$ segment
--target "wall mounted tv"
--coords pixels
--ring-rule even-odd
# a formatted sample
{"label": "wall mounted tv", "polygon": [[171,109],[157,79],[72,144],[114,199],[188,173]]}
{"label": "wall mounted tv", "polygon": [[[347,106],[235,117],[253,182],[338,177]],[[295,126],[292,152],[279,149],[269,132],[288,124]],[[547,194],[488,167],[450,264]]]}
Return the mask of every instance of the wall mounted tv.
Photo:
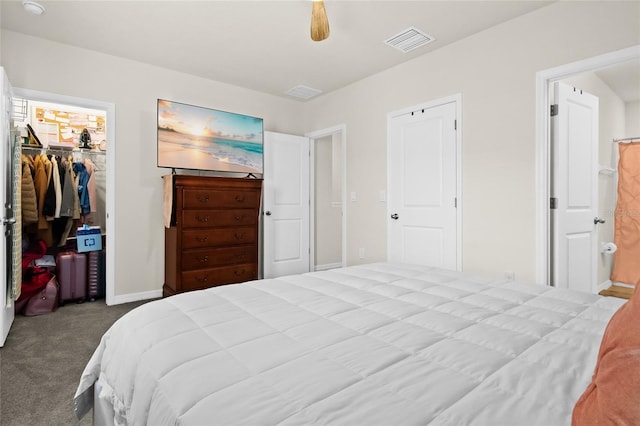
{"label": "wall mounted tv", "polygon": [[168,168],[244,173],[250,174],[263,173],[263,119],[259,118],[166,100],[157,99],[157,166]]}

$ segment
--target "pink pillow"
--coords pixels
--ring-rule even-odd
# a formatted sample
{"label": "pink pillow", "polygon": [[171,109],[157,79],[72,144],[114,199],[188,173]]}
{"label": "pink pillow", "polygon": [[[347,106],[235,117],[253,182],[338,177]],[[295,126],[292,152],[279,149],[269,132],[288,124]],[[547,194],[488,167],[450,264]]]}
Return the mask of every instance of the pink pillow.
{"label": "pink pillow", "polygon": [[572,426],[593,425],[640,425],[640,292],[636,289],[630,300],[623,305],[611,318],[604,333],[601,343],[596,366],[591,383],[574,406],[572,422]]}

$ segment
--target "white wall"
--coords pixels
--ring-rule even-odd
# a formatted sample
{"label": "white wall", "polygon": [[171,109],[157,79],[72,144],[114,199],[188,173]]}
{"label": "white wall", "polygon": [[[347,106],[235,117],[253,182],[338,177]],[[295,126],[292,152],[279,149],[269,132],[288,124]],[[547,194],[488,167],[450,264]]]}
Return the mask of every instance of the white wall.
{"label": "white wall", "polygon": [[617,136],[620,138],[626,138],[631,137],[640,139],[640,101],[625,104],[626,106],[626,127],[624,135]]}
{"label": "white wall", "polygon": [[[493,28],[311,101],[306,112],[307,128],[318,129],[345,122],[349,132],[347,144],[348,192],[357,192],[357,201],[348,205],[348,264],[386,259],[386,205],[377,200],[378,191],[386,187],[386,113],[458,93],[462,94],[463,150],[462,154],[463,270],[499,274],[514,270],[516,278],[533,281],[535,277],[535,78],[536,72],[640,43],[640,2],[558,2]],[[358,260],[357,247],[366,247],[367,259]]]}
{"label": "white wall", "polygon": [[162,211],[162,176],[169,170],[156,168],[156,99],[162,98],[260,117],[265,119],[265,130],[298,134],[304,134],[302,111],[298,102],[263,94],[246,89],[83,49],[73,47],[8,31],[2,31],[2,63],[14,87],[114,103],[116,107],[115,245],[115,296],[160,290],[164,280],[164,233]]}

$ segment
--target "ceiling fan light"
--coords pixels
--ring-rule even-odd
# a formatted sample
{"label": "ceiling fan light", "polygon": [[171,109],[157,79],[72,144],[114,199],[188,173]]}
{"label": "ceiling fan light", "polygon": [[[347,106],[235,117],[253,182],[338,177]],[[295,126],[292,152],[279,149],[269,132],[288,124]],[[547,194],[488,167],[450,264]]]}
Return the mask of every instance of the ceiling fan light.
{"label": "ceiling fan light", "polygon": [[312,13],[311,30],[311,39],[314,41],[320,41],[324,40],[329,37],[330,32],[328,20],[325,9],[324,4],[322,0],[314,0],[313,3]]}

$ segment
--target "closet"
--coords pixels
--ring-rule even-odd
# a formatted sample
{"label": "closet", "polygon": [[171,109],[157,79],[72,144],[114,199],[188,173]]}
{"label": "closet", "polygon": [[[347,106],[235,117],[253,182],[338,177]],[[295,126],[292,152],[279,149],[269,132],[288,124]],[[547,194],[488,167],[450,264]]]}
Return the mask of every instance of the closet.
{"label": "closet", "polygon": [[[106,286],[106,195],[107,155],[106,112],[77,106],[24,99],[13,99],[20,104],[14,111],[22,111],[23,116],[16,119],[21,141],[21,151],[20,212],[21,216],[23,284],[30,279],[29,274],[30,268],[37,265],[58,273],[57,254],[79,251],[86,257],[88,267],[81,278],[86,282],[95,268],[100,269],[100,276],[93,274],[93,280],[101,280],[101,290]],[[78,245],[78,232],[79,228],[87,228],[96,233],[95,240],[98,244],[88,249]],[[88,292],[85,296],[79,296],[77,301],[89,300]],[[102,299],[105,295],[103,289],[98,296]]]}

